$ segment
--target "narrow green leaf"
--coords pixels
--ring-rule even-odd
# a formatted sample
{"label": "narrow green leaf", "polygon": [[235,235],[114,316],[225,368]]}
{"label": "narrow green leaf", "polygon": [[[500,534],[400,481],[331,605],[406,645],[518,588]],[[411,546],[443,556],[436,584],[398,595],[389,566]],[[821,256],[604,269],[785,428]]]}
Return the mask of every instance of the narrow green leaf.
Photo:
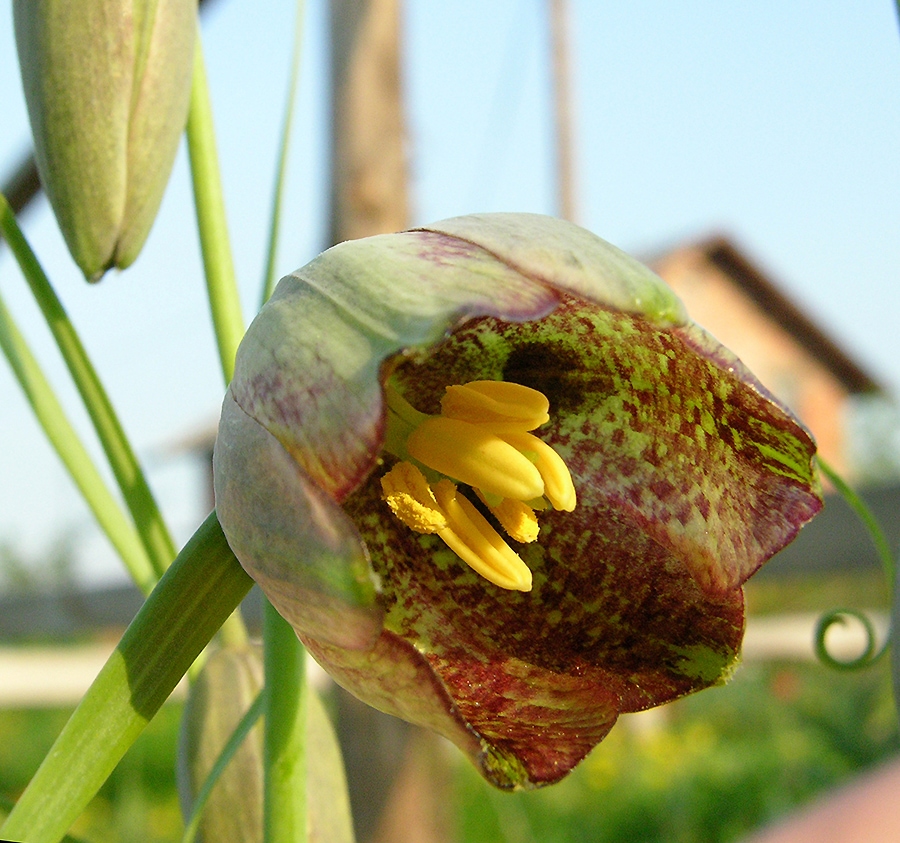
{"label": "narrow green leaf", "polygon": [[133,525],[109,490],[76,432],[68,420],[52,388],[1,297],[0,299],[0,345],[44,433],[62,461],[103,531],[121,558],[132,578],[145,594],[150,592],[158,577]]}
{"label": "narrow green leaf", "polygon": [[304,6],[303,0],[297,0],[295,12],[295,25],[291,69],[277,166],[273,199],[272,216],[269,229],[269,238],[260,307],[270,298],[277,280],[275,265],[277,254],[283,193],[286,178],[288,154],[293,124],[293,120],[299,80],[300,60],[302,53]]}
{"label": "narrow green leaf", "polygon": [[213,512],[177,557],[124,634],[117,647],[79,705],[0,831],[0,837],[26,840],[30,843],[57,843],[88,804],[120,760],[230,613],[238,606],[252,584],[230,549]]}
{"label": "narrow green leaf", "polygon": [[[195,47],[191,93],[186,133],[199,236],[212,320],[225,384],[229,383],[233,375],[236,352],[244,333],[244,325],[230,243],[216,143],[212,108],[199,32]],[[222,631],[224,638],[234,643],[245,641],[247,637],[242,619],[237,615],[224,623]]]}
{"label": "narrow green leaf", "polygon": [[[0,810],[6,814],[7,814],[13,809],[14,804],[4,797],[0,797]],[[61,843],[84,843],[80,838],[76,838],[70,835],[65,835],[62,839]]]}
{"label": "narrow green leaf", "polygon": [[45,318],[91,419],[132,518],[157,575],[161,575],[175,555],[175,546],[121,423],[76,331],[37,258],[24,236],[6,199],[0,193],[0,233],[6,239]]}

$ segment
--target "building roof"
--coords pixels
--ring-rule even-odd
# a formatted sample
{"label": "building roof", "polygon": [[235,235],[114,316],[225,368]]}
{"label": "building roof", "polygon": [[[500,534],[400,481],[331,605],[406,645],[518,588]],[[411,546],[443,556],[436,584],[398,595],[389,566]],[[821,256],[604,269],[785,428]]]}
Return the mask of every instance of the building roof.
{"label": "building roof", "polygon": [[696,252],[732,281],[749,298],[819,361],[853,394],[885,392],[885,388],[858,362],[854,359],[805,312],[783,292],[779,286],[741,251],[728,236],[715,234],[706,238],[677,247],[655,257],[650,263],[657,267],[676,253],[686,251]]}

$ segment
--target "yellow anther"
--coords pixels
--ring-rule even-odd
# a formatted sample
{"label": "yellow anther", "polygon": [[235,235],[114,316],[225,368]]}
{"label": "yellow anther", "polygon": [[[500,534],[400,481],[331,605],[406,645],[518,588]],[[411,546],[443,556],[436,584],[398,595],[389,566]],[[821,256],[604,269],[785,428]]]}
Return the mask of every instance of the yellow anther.
{"label": "yellow anther", "polygon": [[538,540],[539,528],[536,511],[550,505],[558,510],[573,511],[577,497],[567,465],[551,446],[528,432],[548,421],[549,402],[542,393],[519,384],[489,381],[474,381],[464,385],[448,387],[442,402],[442,416],[426,416],[416,411],[395,389],[387,389],[388,429],[386,448],[403,461],[408,455],[420,465],[444,477],[431,487],[421,470],[408,461],[398,462],[382,480],[383,497],[396,517],[418,533],[436,534],[470,567],[492,583],[506,589],[530,591],[533,576],[525,563],[470,500],[458,492],[455,481],[469,485],[511,538],[524,544]]}
{"label": "yellow anther", "polygon": [[409,462],[402,462],[395,465],[381,480],[384,499],[396,517],[406,525],[417,532],[425,534],[437,533],[447,527],[447,520],[437,503],[434,495],[421,471]]}
{"label": "yellow anther", "polygon": [[530,591],[532,579],[531,573],[527,566],[469,501],[457,493],[457,486],[447,479],[440,480],[432,491],[421,471],[410,463],[402,462],[395,465],[382,479],[383,497],[399,520],[415,531],[427,534],[435,533],[467,564],[482,576],[500,587],[511,590]]}
{"label": "yellow anther", "polygon": [[515,430],[531,430],[549,421],[549,401],[541,392],[519,384],[500,381],[474,381],[466,384],[449,386],[441,402],[442,414],[446,417],[478,424],[490,424],[495,430],[497,425]]}
{"label": "yellow anther", "polygon": [[480,490],[478,496],[488,508],[509,536],[516,541],[524,543],[534,542],[539,534],[539,524],[534,508],[523,502],[509,498],[502,499],[498,504],[492,504]]}
{"label": "yellow anther", "polygon": [[538,468],[513,445],[508,443],[486,428],[455,419],[431,417],[421,423],[406,441],[406,449],[410,456],[437,472],[500,497],[528,500],[545,494],[545,483]]}
{"label": "yellow anther", "polygon": [[576,493],[569,470],[561,456],[544,441],[526,432],[500,433],[499,436],[517,450],[535,455],[534,465],[542,477],[544,488],[544,495],[557,510],[566,511],[573,511],[576,504]]}
{"label": "yellow anther", "polygon": [[434,491],[438,503],[447,516],[448,528],[438,532],[439,536],[463,561],[484,578],[504,589],[530,592],[532,585],[532,576],[529,568],[467,499],[457,494],[456,486],[448,480],[441,480],[436,485]]}

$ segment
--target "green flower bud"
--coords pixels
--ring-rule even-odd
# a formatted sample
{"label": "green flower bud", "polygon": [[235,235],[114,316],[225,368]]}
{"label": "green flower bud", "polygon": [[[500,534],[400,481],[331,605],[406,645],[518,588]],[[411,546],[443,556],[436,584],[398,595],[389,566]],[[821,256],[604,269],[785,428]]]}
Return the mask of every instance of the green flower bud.
{"label": "green flower bud", "polygon": [[135,260],[155,219],[186,121],[189,102],[197,13],[196,0],[159,0],[152,2],[109,0],[75,4],[66,0],[13,0],[16,39],[26,101],[34,137],[36,159],[41,179],[73,258],[89,280],[96,281],[111,267],[125,268]]}
{"label": "green flower bud", "polygon": [[[179,758],[179,788],[187,816],[194,798],[204,783],[223,748],[264,684],[261,652],[254,647],[220,649],[212,654],[191,689],[182,722]],[[244,843],[263,842],[263,725],[261,719],[252,729],[222,773],[207,802],[201,821],[200,838],[205,841],[235,840]]]}
{"label": "green flower bud", "polygon": [[[182,721],[178,768],[179,790],[185,817],[190,815],[195,799],[225,745],[262,688],[264,671],[261,648],[253,646],[226,646],[212,653],[190,690]],[[230,841],[237,843],[263,843],[264,747],[263,723],[261,719],[249,732],[213,787],[201,817],[198,839],[207,843]],[[353,827],[340,747],[323,703],[313,688],[308,688],[307,708],[306,745],[307,838],[310,842],[353,843]]]}

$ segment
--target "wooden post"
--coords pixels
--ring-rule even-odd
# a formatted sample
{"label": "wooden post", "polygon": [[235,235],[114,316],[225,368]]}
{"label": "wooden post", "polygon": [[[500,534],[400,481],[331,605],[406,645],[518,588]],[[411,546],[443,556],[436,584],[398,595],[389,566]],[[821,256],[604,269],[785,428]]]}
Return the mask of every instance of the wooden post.
{"label": "wooden post", "polygon": [[[331,0],[332,90],[330,243],[406,229],[409,223],[405,130],[400,57],[400,0]],[[423,761],[429,748],[438,748],[437,738],[368,707],[338,688],[337,695],[337,728],[343,751],[358,843],[444,843],[448,838],[447,823],[441,823],[437,807],[446,803],[447,775],[435,776]],[[410,803],[427,808],[411,812]]]}
{"label": "wooden post", "polygon": [[404,229],[408,224],[407,174],[400,60],[400,0],[331,0],[332,83],[333,101],[332,125],[330,242],[335,242]]}
{"label": "wooden post", "polygon": [[575,182],[574,143],[574,121],[572,103],[570,61],[571,56],[568,0],[549,0],[549,15],[552,45],[552,65],[556,146],[556,159],[558,212],[561,217],[571,222],[577,222],[577,206]]}

